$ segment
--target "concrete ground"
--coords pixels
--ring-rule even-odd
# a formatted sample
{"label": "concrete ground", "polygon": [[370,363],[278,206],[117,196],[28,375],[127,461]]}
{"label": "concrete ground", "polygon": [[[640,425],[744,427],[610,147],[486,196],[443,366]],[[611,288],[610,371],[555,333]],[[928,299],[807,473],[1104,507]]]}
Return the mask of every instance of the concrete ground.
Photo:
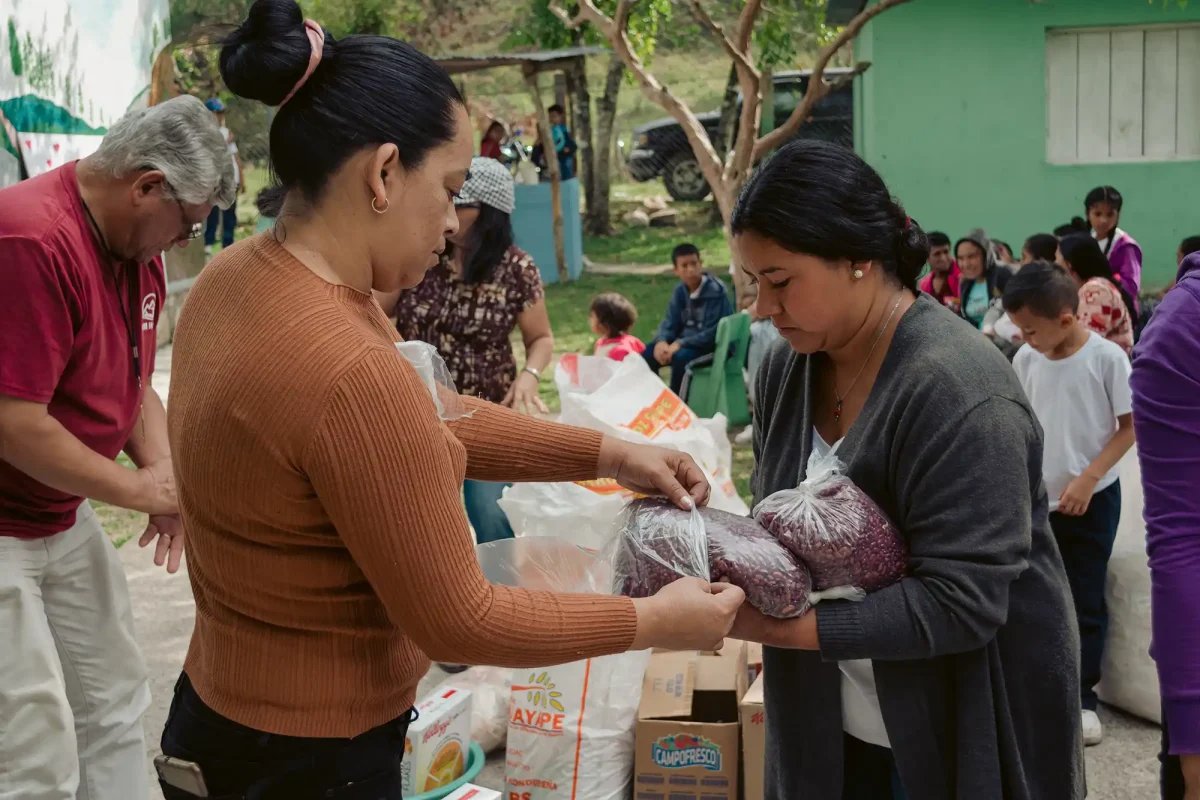
{"label": "concrete ground", "polygon": [[[137,636],[149,669],[153,703],[144,718],[147,741],[147,768],[152,780],[150,799],[163,800],[150,763],[159,752],[158,745],[170,703],[173,686],[184,660],[194,621],[194,604],[185,566],[173,576],[153,565],[152,553],[131,542],[120,549],[119,554],[128,578]],[[1100,713],[1106,728],[1105,743],[1087,750],[1088,797],[1094,800],[1150,800],[1157,797],[1157,761],[1159,730],[1157,726],[1105,707]],[[503,750],[489,757],[487,765],[476,782],[484,787],[503,790]],[[166,400],[172,352],[166,347],[157,354],[154,386]],[[428,686],[442,678],[440,671],[434,666],[421,685]]]}

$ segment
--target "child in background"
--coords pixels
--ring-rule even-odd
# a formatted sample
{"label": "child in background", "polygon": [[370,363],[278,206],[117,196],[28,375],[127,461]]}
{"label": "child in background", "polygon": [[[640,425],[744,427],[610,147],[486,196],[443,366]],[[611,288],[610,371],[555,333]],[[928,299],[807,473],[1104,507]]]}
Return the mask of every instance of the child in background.
{"label": "child in background", "polygon": [[694,244],[686,243],[677,246],[672,253],[673,270],[680,282],[673,293],[665,316],[654,338],[647,346],[643,355],[647,363],[656,374],[665,366],[671,366],[670,389],[678,395],[680,391],[687,365],[696,359],[712,353],[715,349],[716,331],[720,319],[733,313],[733,307],[724,284],[704,271],[700,252]]}
{"label": "child in background", "polygon": [[1000,240],[993,239],[992,242],[996,258],[998,262],[1012,266],[1017,264],[1015,257],[1010,245]]}
{"label": "child in background", "polygon": [[1021,264],[1025,265],[1034,261],[1056,262],[1058,257],[1059,241],[1057,236],[1045,233],[1031,235],[1023,244]]}
{"label": "child in background", "polygon": [[1083,218],[1078,216],[1072,218],[1068,224],[1061,225],[1054,229],[1054,235],[1059,238],[1076,233],[1090,233],[1091,229],[1087,221]]}
{"label": "child in background", "polygon": [[1085,198],[1085,207],[1092,234],[1111,266],[1114,275],[1134,301],[1131,311],[1138,312],[1137,298],[1140,290],[1142,263],[1142,251],[1137,242],[1127,233],[1118,227],[1124,199],[1118,190],[1108,185],[1092,189]]}
{"label": "child in background", "polygon": [[1074,234],[1061,239],[1058,263],[1077,281],[1080,304],[1076,314],[1081,324],[1121,347],[1127,354],[1131,354],[1135,343],[1134,331],[1138,315],[1132,312],[1133,300],[1113,273],[1097,242],[1086,234]]}
{"label": "child in background", "polygon": [[642,341],[629,333],[637,319],[637,310],[628,299],[618,293],[606,293],[593,298],[590,309],[590,326],[593,333],[600,337],[595,346],[594,355],[622,362],[630,354],[642,355],[646,347]]}
{"label": "child in background", "polygon": [[1118,464],[1134,443],[1129,359],[1120,347],[1082,326],[1076,318],[1080,298],[1075,280],[1057,265],[1038,261],[1026,266],[1007,283],[1003,298],[1005,308],[1029,345],[1018,352],[1012,364],[1044,432],[1043,476],[1049,497],[1051,527],[1063,558],[1077,614],[1080,634],[1082,727],[1085,745],[1099,744],[1103,736],[1094,688],[1099,681],[1108,620],[1105,596],[1107,566],[1120,520],[1121,498]]}
{"label": "child in background", "polygon": [[554,149],[558,155],[561,175],[561,179],[565,180],[575,177],[575,155],[577,146],[571,135],[567,126],[565,110],[561,105],[555,104],[548,109],[548,115],[550,120]]}
{"label": "child in background", "polygon": [[1182,263],[1185,258],[1195,252],[1200,252],[1200,235],[1195,236],[1189,236],[1182,241],[1177,252],[1177,265]]}

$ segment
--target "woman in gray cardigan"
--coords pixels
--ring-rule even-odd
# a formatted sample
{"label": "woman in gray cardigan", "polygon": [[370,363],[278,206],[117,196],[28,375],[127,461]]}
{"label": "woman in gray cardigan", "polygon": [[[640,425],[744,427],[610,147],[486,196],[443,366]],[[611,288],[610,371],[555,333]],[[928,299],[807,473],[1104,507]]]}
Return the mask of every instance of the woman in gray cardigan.
{"label": "woman in gray cardigan", "polygon": [[824,602],[798,620],[769,620],[751,609],[741,613],[732,635],[764,643],[767,738],[767,797],[771,800],[1075,800],[1085,795],[1080,725],[1078,636],[1062,560],[1049,530],[1040,427],[1005,357],[953,313],[916,291],[915,280],[927,254],[926,236],[892,199],[878,174],[851,151],[817,141],[796,141],[782,148],[745,186],[731,221],[738,260],[759,285],[757,311],[777,325],[784,339],[768,355],[756,382],[755,501],[803,480],[810,452],[834,447],[853,481],[883,509],[904,535],[909,549],[909,577],[858,602]]}

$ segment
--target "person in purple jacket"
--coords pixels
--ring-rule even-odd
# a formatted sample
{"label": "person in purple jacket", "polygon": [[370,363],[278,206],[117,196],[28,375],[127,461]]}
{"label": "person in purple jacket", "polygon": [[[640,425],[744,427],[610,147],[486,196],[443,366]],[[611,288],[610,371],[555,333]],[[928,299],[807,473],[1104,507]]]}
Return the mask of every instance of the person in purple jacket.
{"label": "person in purple jacket", "polygon": [[1133,311],[1137,313],[1142,265],[1142,251],[1137,242],[1126,232],[1119,227],[1120,216],[1123,205],[1123,198],[1120,192],[1111,186],[1100,186],[1089,192],[1085,199],[1086,215],[1093,234],[1110,263],[1113,273],[1134,301]]}
{"label": "person in purple jacket", "polygon": [[1157,664],[1163,708],[1162,797],[1166,800],[1200,800],[1200,494],[1196,490],[1200,485],[1200,252],[1187,257],[1180,266],[1176,285],[1161,301],[1134,352],[1131,382],[1134,420],[1144,495],[1144,512],[1151,577],[1153,643],[1150,651]]}

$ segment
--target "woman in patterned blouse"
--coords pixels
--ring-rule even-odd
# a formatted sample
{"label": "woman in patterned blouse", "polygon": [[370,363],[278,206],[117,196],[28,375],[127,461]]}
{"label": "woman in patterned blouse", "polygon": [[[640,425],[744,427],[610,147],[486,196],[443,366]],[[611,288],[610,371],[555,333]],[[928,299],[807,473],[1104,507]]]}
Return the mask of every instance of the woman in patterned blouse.
{"label": "woman in patterned blouse", "polygon": [[1080,285],[1078,318],[1085,326],[1122,347],[1128,355],[1132,353],[1136,320],[1132,299],[1114,277],[1112,270],[1099,245],[1089,234],[1068,235],[1061,240],[1058,262],[1067,269]]}
{"label": "woman in patterned blouse", "polygon": [[[399,294],[379,297],[384,310],[395,315],[399,332],[407,340],[420,340],[434,345],[444,360],[459,392],[526,411],[548,412],[538,393],[539,376],[552,359],[554,343],[538,269],[530,256],[514,244],[510,218],[516,203],[511,173],[494,159],[477,157],[472,162],[469,176],[455,202],[460,226],[442,258],[417,287]],[[505,485],[466,480],[464,484],[464,506],[479,543],[514,536],[497,502]],[[518,373],[511,340],[514,329],[519,329],[525,350],[524,368]]]}

